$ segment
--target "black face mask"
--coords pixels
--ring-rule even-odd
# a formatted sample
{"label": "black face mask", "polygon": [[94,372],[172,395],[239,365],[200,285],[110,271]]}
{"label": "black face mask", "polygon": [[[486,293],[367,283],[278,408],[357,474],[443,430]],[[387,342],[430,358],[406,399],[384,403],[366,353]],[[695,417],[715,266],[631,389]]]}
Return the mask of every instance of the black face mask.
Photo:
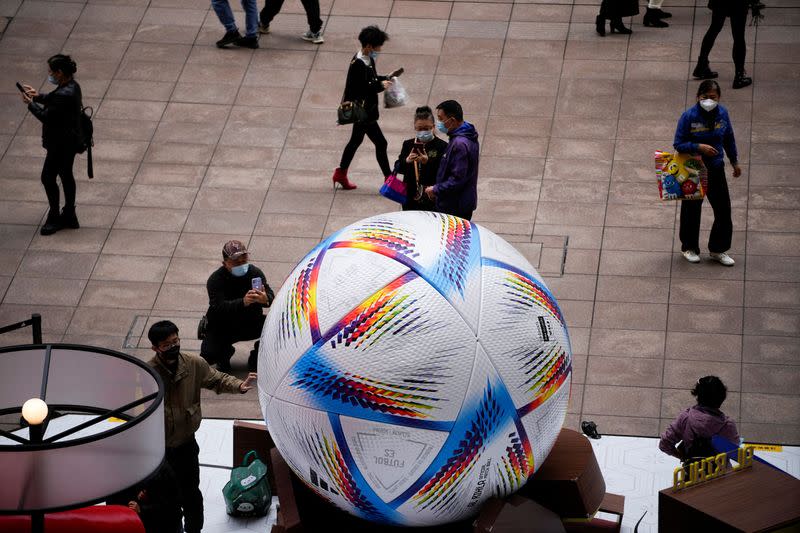
{"label": "black face mask", "polygon": [[164,360],[168,362],[172,362],[176,361],[179,355],[180,351],[180,346],[179,344],[172,347],[165,351],[160,352],[160,354]]}

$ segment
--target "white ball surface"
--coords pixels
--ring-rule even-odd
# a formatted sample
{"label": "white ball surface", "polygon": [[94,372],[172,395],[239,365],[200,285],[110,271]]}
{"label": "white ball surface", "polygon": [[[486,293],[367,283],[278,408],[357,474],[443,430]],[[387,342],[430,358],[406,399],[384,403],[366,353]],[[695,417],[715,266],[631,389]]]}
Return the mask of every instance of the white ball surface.
{"label": "white ball surface", "polygon": [[456,521],[477,513],[482,503],[491,496],[503,496],[518,490],[545,460],[563,424],[570,392],[571,349],[564,319],[555,300],[532,265],[506,241],[475,223],[439,213],[407,211],[375,216],[352,224],[320,243],[294,268],[275,299],[263,330],[259,358],[259,397],[270,434],[287,463],[316,493],[354,515],[376,522],[412,526],[428,526]]}

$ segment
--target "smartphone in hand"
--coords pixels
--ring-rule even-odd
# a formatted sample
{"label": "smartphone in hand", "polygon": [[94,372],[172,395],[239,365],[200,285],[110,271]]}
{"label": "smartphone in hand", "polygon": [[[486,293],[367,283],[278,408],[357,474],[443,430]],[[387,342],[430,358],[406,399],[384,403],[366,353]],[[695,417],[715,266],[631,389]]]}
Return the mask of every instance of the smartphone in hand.
{"label": "smartphone in hand", "polygon": [[262,292],[264,291],[264,287],[263,280],[259,277],[255,277],[251,279],[251,287],[252,289],[257,291]]}
{"label": "smartphone in hand", "polygon": [[26,94],[26,92],[22,85],[18,82],[16,82],[16,86],[21,93]]}

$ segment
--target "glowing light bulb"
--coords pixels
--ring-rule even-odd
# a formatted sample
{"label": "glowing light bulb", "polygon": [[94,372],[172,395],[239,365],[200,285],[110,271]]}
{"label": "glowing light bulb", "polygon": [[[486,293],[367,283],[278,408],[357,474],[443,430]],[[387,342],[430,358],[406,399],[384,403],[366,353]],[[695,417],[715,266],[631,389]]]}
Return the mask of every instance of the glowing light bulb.
{"label": "glowing light bulb", "polygon": [[48,414],[48,406],[44,401],[38,398],[32,398],[25,402],[22,407],[22,417],[31,425],[39,425],[44,421]]}

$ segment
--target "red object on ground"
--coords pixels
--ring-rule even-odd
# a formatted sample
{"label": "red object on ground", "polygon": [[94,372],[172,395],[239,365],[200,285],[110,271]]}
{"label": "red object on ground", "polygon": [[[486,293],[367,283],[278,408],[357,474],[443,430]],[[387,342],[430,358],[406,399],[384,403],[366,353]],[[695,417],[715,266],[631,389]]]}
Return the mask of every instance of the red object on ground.
{"label": "red object on ground", "polygon": [[[127,507],[116,505],[101,505],[54,513],[45,513],[45,533],[145,533],[144,527],[137,513]],[[31,517],[24,515],[0,515],[0,531],[7,533],[29,533],[31,529]]]}

